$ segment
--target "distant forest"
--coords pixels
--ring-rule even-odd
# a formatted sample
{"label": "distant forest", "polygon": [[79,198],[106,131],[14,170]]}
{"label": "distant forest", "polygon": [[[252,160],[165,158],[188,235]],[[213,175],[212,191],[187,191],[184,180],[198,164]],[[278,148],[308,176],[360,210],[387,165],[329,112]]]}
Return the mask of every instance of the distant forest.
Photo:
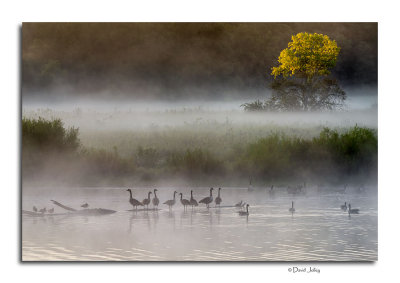
{"label": "distant forest", "polygon": [[325,34],[337,42],[341,49],[336,66],[332,73],[344,86],[355,87],[363,85],[377,86],[377,23],[24,23],[22,27],[22,75],[23,96],[30,95],[36,92],[46,92],[50,95],[57,95],[56,89],[67,89],[76,94],[92,92],[101,97],[101,90],[108,90],[115,94],[120,93],[137,98],[144,93],[157,99],[169,99],[193,97],[212,98],[224,91],[234,98],[235,92],[229,94],[229,90],[241,91],[266,88],[272,79],[270,73],[271,67],[277,65],[276,59],[282,49],[286,48],[291,36],[301,32],[320,33]]}

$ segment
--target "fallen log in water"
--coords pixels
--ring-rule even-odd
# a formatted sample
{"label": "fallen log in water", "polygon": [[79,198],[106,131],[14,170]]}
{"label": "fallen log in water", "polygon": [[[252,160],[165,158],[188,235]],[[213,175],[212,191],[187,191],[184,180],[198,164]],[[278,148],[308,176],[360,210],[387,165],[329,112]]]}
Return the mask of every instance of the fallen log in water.
{"label": "fallen log in water", "polygon": [[54,200],[51,200],[53,203],[54,204],[66,210],[71,211],[77,211],[77,210],[66,206]]}

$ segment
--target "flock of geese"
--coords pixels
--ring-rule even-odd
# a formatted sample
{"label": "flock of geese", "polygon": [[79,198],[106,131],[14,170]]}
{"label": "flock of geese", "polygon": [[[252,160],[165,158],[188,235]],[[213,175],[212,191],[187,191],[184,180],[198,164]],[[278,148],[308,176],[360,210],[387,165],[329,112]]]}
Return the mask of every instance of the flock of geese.
{"label": "flock of geese", "polygon": [[[148,197],[141,202],[133,197],[131,188],[126,190],[130,193],[129,202],[136,211],[139,206],[143,206],[147,208],[147,210],[151,201],[154,209],[158,209],[158,206],[160,202],[159,198],[157,196],[157,189],[148,192]],[[191,195],[190,200],[183,198],[183,193],[179,193],[180,197],[180,201],[184,208],[185,211],[189,205],[192,209],[200,204],[205,204],[208,209],[209,206],[214,200],[212,192],[215,188],[210,188],[210,195],[202,199],[198,202],[194,199],[193,194],[193,190],[191,190]],[[173,191],[173,198],[162,203],[169,206],[170,211],[175,204],[176,202],[176,197],[177,191]],[[218,195],[215,200],[215,204],[220,206],[222,200],[220,192],[222,188],[218,188]],[[153,199],[149,196],[154,193]]]}
{"label": "flock of geese", "polygon": [[[132,191],[131,189],[127,189],[130,195],[129,198],[129,202],[137,212],[138,206],[144,206],[148,211],[151,202],[154,210],[158,210],[158,206],[160,202],[159,198],[157,196],[157,189],[148,192],[147,197],[141,201],[133,198]],[[191,205],[192,210],[200,204],[205,204],[208,209],[214,200],[212,192],[213,192],[214,188],[210,188],[210,195],[202,199],[198,202],[194,199],[193,194],[193,190],[190,191],[190,199],[183,199],[183,193],[179,193],[180,197],[180,201],[186,211],[187,207]],[[250,206],[247,202],[247,204],[241,200],[240,202],[234,205],[234,207],[242,209],[237,213],[241,216],[249,216],[249,208]],[[343,211],[347,211],[349,215],[352,214],[359,214],[359,209],[352,209],[350,204],[345,203],[339,207]],[[163,204],[168,205],[170,211],[176,203],[176,197],[177,191],[173,191],[173,198],[164,202]],[[47,211],[46,207],[39,210],[33,205],[33,211],[37,213],[54,213],[54,208],[48,209]],[[218,188],[218,195],[215,199],[215,207],[219,207],[222,201],[221,194],[221,188]],[[289,209],[289,212],[293,214],[295,211],[293,200]],[[85,209],[89,207],[89,203],[85,203],[80,206]],[[151,200],[151,194],[154,194],[154,196]]]}
{"label": "flock of geese", "polygon": [[[138,206],[145,206],[148,210],[148,205],[152,202],[154,210],[158,208],[160,201],[156,193],[159,190],[155,189],[153,192],[149,191],[148,193],[148,197],[141,202],[133,198],[131,188],[126,190],[130,193],[129,203],[137,210]],[[200,204],[205,204],[208,209],[210,205],[214,200],[213,197],[212,192],[215,188],[210,188],[210,195],[202,199],[198,202],[194,199],[193,194],[193,190],[191,190],[190,195],[190,200],[183,198],[183,193],[179,193],[180,197],[180,201],[186,211],[188,206],[192,206],[192,210]],[[249,216],[249,208],[250,206],[247,202],[247,204],[241,200],[240,202],[234,205],[234,207],[241,208],[241,211],[238,212],[239,215],[244,216]],[[352,209],[350,203],[347,208],[347,201],[346,203],[340,207],[343,211],[348,211],[349,215],[352,214],[358,214],[360,209]],[[177,191],[173,191],[173,198],[164,202],[163,204],[168,205],[170,211],[176,202],[176,197]],[[218,190],[218,195],[215,199],[215,206],[220,206],[222,201],[221,194],[221,187]],[[292,214],[295,212],[294,201],[292,201],[289,210]],[[150,196],[154,191],[154,196],[152,200],[151,200]],[[246,208],[246,210],[242,209]]]}
{"label": "flock of geese", "polygon": [[[131,189],[127,189],[130,195],[129,198],[129,202],[136,211],[138,206],[142,206],[148,208],[151,201],[153,205],[153,209],[157,209],[160,202],[159,198],[157,196],[157,189],[148,192],[148,196],[141,202],[137,199],[133,198]],[[205,204],[208,209],[210,205],[214,200],[212,192],[215,188],[210,188],[210,195],[202,199],[198,202],[193,196],[193,190],[191,190],[190,195],[190,200],[183,198],[183,193],[179,193],[180,197],[180,201],[183,206],[185,211],[190,205],[192,208],[192,210],[200,204]],[[173,191],[173,198],[164,202],[163,204],[168,205],[170,211],[176,203],[176,197],[177,191]],[[218,188],[218,195],[215,199],[215,205],[220,207],[222,201],[221,194],[221,188]],[[239,215],[250,215],[248,210],[249,204],[246,204],[246,211],[239,211]],[[235,205],[237,207],[243,208],[245,204],[241,201],[239,206]],[[153,199],[149,196],[154,193]]]}

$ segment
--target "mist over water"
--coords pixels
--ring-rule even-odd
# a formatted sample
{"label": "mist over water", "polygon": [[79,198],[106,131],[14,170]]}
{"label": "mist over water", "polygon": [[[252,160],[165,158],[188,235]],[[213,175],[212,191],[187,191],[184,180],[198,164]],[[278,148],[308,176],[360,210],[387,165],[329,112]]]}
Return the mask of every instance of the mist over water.
{"label": "mist over water", "polygon": [[[101,207],[116,210],[115,214],[100,216],[79,216],[65,213],[66,211],[56,206],[54,211],[63,215],[31,216],[23,216],[22,244],[22,260],[72,260],[101,261],[105,260],[130,261],[268,261],[372,261],[377,260],[377,213],[376,188],[369,187],[368,193],[355,193],[353,188],[347,194],[324,191],[316,193],[314,188],[310,189],[306,195],[288,195],[285,188],[276,188],[273,195],[269,194],[267,189],[256,192],[248,192],[247,188],[223,188],[221,192],[222,208],[214,208],[214,203],[208,210],[204,205],[185,211],[178,198],[171,212],[166,205],[160,205],[161,211],[133,211],[128,201],[129,195],[125,188],[65,188],[57,191],[51,190],[46,194],[28,190],[24,191],[22,209],[31,210],[31,205],[53,207],[48,198],[55,199],[71,207],[78,208],[81,203],[89,202],[91,208]],[[172,198],[173,189],[184,193],[184,198],[190,198],[190,189],[194,189],[194,197],[199,200],[209,194],[208,188],[159,187],[158,196],[161,202]],[[250,203],[249,216],[239,216],[237,208],[223,206],[231,206],[241,200]],[[360,208],[360,214],[349,216],[347,212],[340,211],[340,207],[345,201],[352,204],[352,208]],[[141,188],[133,188],[133,197],[139,199],[145,198],[149,189]],[[288,210],[291,204],[294,200],[295,213],[291,214]]]}
{"label": "mist over water", "polygon": [[300,112],[265,112],[245,113],[240,106],[247,101],[180,101],[176,102],[144,101],[102,101],[93,102],[85,100],[75,103],[67,102],[45,103],[23,103],[23,117],[36,118],[40,117],[50,119],[61,118],[66,126],[80,127],[81,132],[97,130],[102,131],[130,130],[169,126],[174,127],[190,124],[231,123],[235,125],[269,125],[298,127],[298,128],[314,126],[337,127],[350,127],[356,125],[377,128],[377,103],[376,96],[349,98],[346,108],[341,111],[312,112],[308,113]]}
{"label": "mist over water", "polygon": [[[377,23],[24,23],[22,27],[22,154],[22,261],[335,261],[377,261],[377,105]],[[246,112],[242,104],[271,99],[272,67],[276,67],[282,50],[294,35],[302,32],[320,33],[340,47],[340,54],[314,74],[331,73],[330,78],[338,80],[339,92],[335,83],[308,84],[326,94],[346,92],[345,104],[335,111],[311,112]],[[162,203],[171,199],[175,189],[189,199],[191,189],[197,202],[208,196],[211,185],[215,188],[214,197],[222,186],[222,204],[183,209],[178,195],[172,210]],[[159,210],[132,210],[128,189],[132,189],[133,197],[143,202],[148,192],[158,188]],[[346,202],[361,211],[351,216],[339,207]],[[242,200],[250,205],[249,215],[233,205]],[[79,211],[64,209],[50,200],[54,200]],[[293,201],[296,212],[288,212]],[[321,95],[317,103],[327,103]],[[35,210],[54,209],[54,213]]]}
{"label": "mist over water", "polygon": [[[224,187],[222,191],[223,207],[207,209],[202,205],[184,210],[177,195],[177,201],[171,212],[166,205],[160,204],[160,211],[132,211],[125,187],[73,187],[51,184],[52,175],[48,175],[49,185],[36,187],[28,182],[24,183],[22,203],[22,210],[32,211],[32,206],[54,208],[56,213],[36,216],[22,215],[22,259],[28,261],[42,260],[49,261],[257,261],[377,261],[377,184],[364,184],[369,190],[365,193],[357,193],[357,187],[352,187],[345,193],[338,193],[342,187],[330,187],[319,191],[314,183],[305,195],[293,195],[286,192],[286,184],[275,187],[275,194],[270,194],[266,185],[259,191],[251,192],[245,187]],[[253,142],[275,131],[307,138],[315,137],[325,127],[343,129],[358,126],[378,129],[376,96],[366,97],[353,96],[348,99],[347,107],[341,111],[302,113],[246,113],[240,107],[245,101],[181,101],[177,102],[143,101],[99,101],[81,100],[77,103],[69,102],[42,102],[23,101],[23,116],[30,118],[61,119],[65,126],[79,128],[79,137],[83,146],[109,149],[114,146],[122,156],[128,155],[139,146],[163,147],[162,133],[199,133],[203,136],[212,135],[217,143],[221,134],[224,139],[235,133],[243,142]],[[156,181],[160,203],[172,198],[173,190],[184,193],[184,198],[190,199],[190,190],[194,189],[194,197],[198,200],[209,195],[207,187],[179,187],[187,181],[176,179],[166,182]],[[100,216],[74,215],[50,203],[50,198],[77,209],[86,202],[93,208],[103,208],[115,210],[115,214]],[[238,214],[239,209],[231,206],[242,200],[250,204],[250,215],[246,217]],[[143,201],[151,187],[138,187],[133,184],[133,197]],[[353,208],[360,208],[360,214],[350,216],[339,208],[344,202],[351,203]],[[214,143],[212,139],[205,141],[182,143],[187,147]],[[288,210],[294,200],[296,212],[292,215]],[[170,148],[180,148],[181,144],[169,144]],[[168,187],[171,182],[177,186]],[[214,148],[209,146],[212,153]]]}

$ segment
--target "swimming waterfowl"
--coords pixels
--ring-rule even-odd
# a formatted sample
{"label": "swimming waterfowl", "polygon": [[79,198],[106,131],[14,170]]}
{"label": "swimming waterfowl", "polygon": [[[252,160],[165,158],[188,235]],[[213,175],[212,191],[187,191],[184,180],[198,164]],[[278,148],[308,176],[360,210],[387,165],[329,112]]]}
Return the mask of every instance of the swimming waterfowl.
{"label": "swimming waterfowl", "polygon": [[341,205],[340,209],[341,207],[341,210],[346,211],[347,211],[347,204],[345,201],[344,205]]}
{"label": "swimming waterfowl", "polygon": [[47,207],[40,209],[39,212],[41,213],[45,213],[47,211],[46,208]]}
{"label": "swimming waterfowl", "polygon": [[48,210],[49,213],[53,213],[54,212],[54,208],[52,208]]}
{"label": "swimming waterfowl", "polygon": [[348,209],[348,213],[351,214],[359,214],[359,209],[353,209],[352,210],[351,205],[349,202]]}
{"label": "swimming waterfowl", "polygon": [[212,203],[213,199],[212,192],[213,188],[210,188],[210,196],[208,197],[206,197],[199,201],[199,203],[203,203],[206,204],[206,207],[209,208],[209,204]]}
{"label": "swimming waterfowl", "polygon": [[130,195],[129,203],[137,210],[137,206],[143,206],[143,204],[137,200],[133,198],[132,197],[132,193],[131,189],[127,189],[126,191],[129,191]]}
{"label": "swimming waterfowl", "polygon": [[83,208],[88,208],[89,207],[88,203],[86,203],[80,206]]}

